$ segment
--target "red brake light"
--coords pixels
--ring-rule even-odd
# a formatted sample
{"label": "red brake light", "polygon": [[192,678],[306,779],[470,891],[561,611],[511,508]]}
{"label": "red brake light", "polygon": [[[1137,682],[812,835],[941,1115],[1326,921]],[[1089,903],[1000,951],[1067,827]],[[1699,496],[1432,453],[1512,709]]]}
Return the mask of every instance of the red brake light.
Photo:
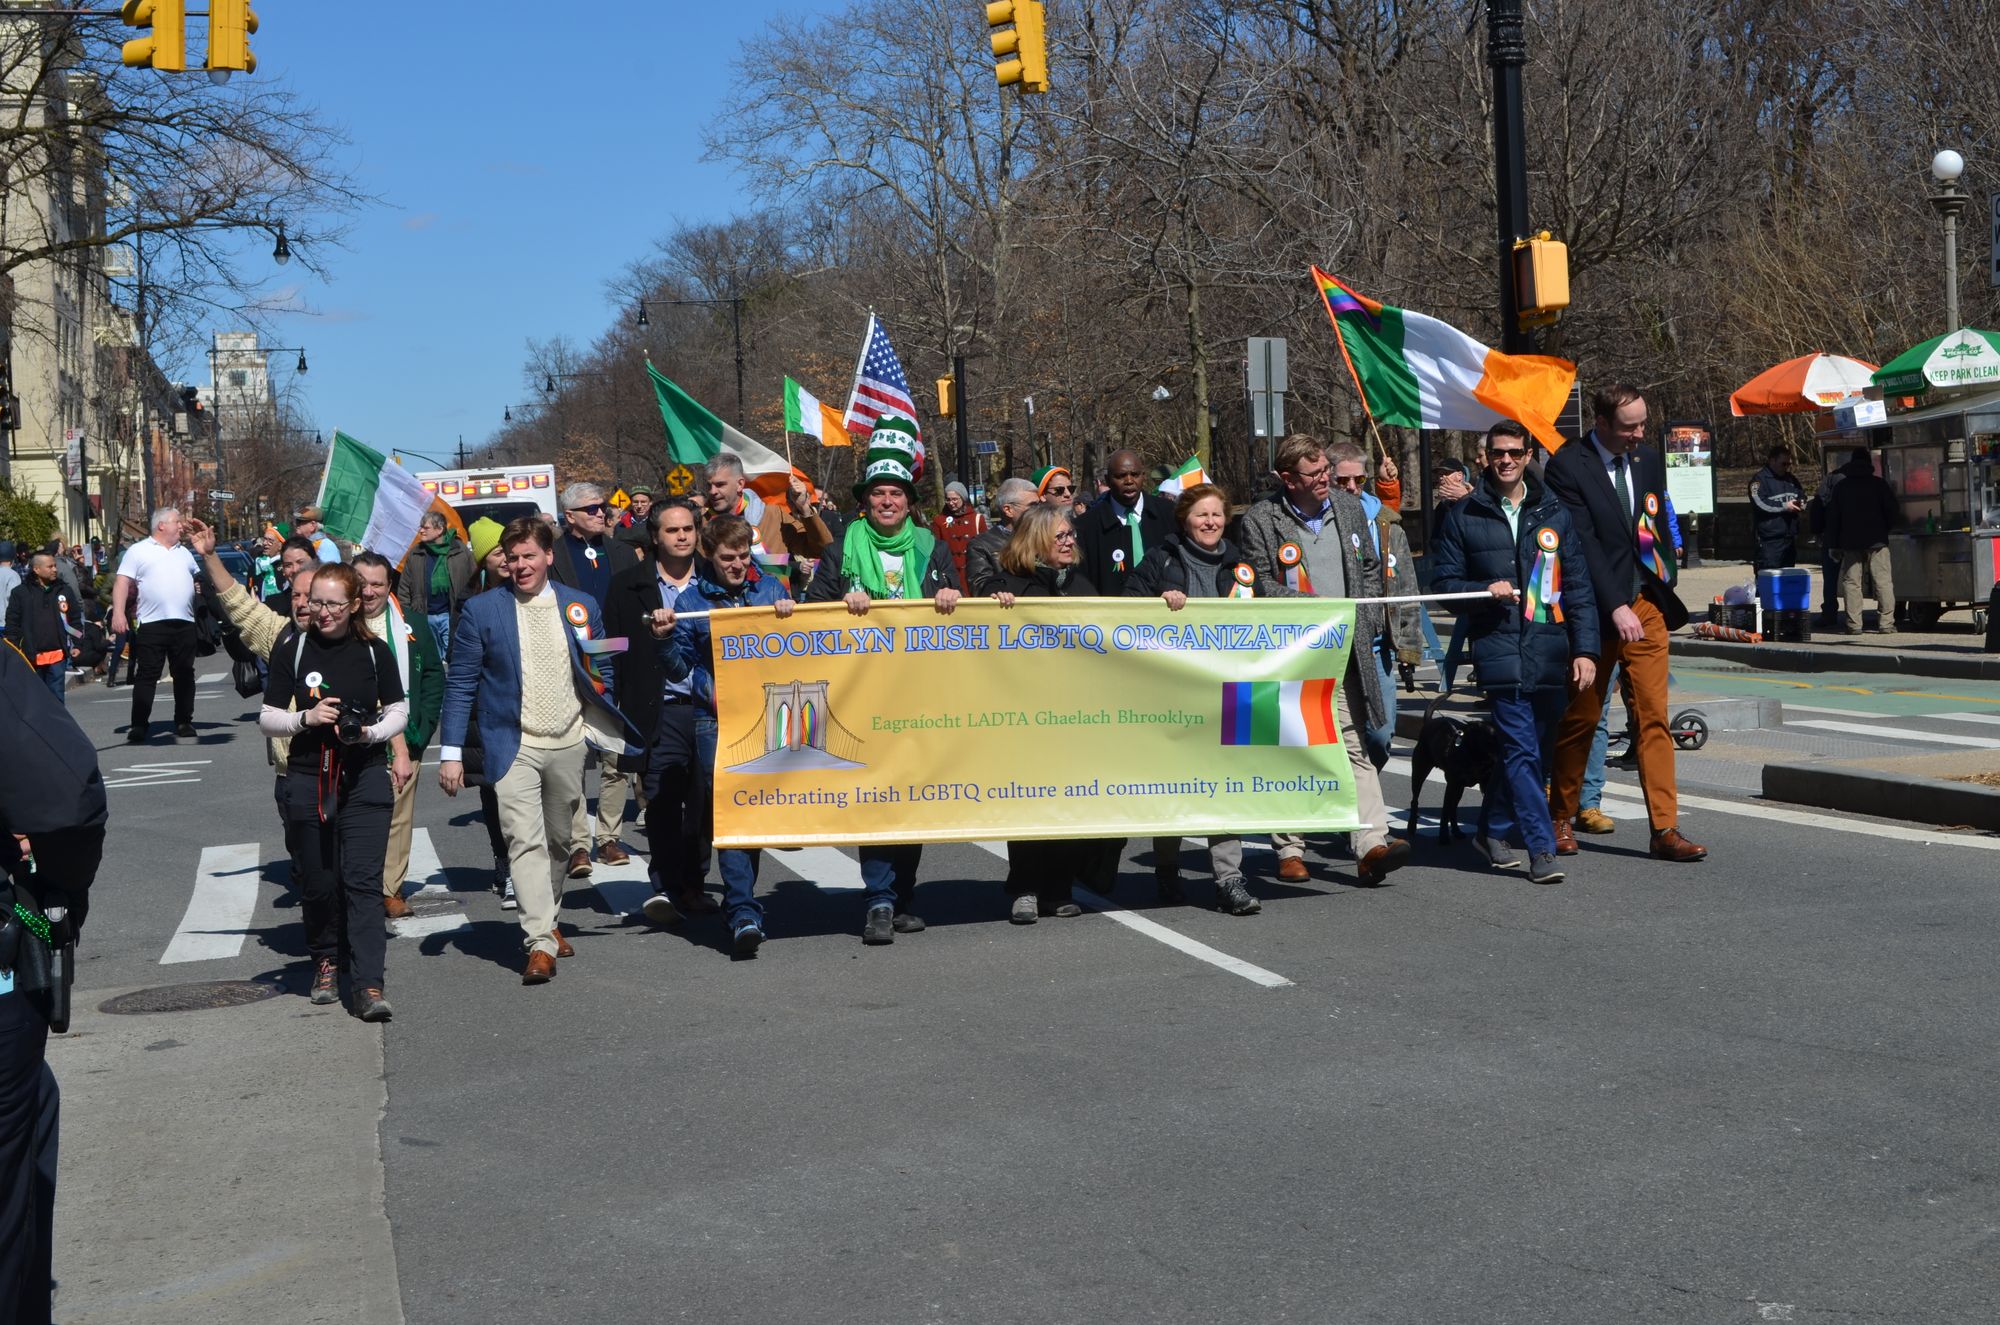
{"label": "red brake light", "polygon": [[436,481],[423,481],[422,486],[425,491],[434,493],[438,491],[438,485]]}
{"label": "red brake light", "polygon": [[500,480],[494,485],[495,495],[507,495],[510,491],[510,485],[504,480]]}
{"label": "red brake light", "polygon": [[550,482],[550,476],[543,474],[538,474],[533,477],[533,482],[532,486],[536,488],[545,488],[549,486]]}
{"label": "red brake light", "polygon": [[446,481],[443,485],[443,491],[445,495],[456,495],[459,491],[459,484],[454,481]]}

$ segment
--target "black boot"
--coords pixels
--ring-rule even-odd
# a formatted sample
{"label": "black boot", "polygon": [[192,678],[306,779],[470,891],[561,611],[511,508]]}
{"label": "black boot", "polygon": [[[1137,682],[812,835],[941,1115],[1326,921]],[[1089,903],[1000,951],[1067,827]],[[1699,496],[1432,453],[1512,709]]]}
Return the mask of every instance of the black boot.
{"label": "black boot", "polygon": [[1186,900],[1180,879],[1177,863],[1156,866],[1156,884],[1159,902],[1164,905],[1182,905]]}
{"label": "black boot", "polygon": [[1261,910],[1261,903],[1248,892],[1241,876],[1217,880],[1216,909],[1237,916],[1256,914]]}

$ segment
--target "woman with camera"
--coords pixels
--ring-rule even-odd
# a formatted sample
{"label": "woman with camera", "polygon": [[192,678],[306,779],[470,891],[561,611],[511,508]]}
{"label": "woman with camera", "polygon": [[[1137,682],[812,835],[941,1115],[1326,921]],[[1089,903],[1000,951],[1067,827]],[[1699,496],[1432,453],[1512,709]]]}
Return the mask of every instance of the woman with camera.
{"label": "woman with camera", "polygon": [[308,593],[309,629],[273,652],[259,727],[267,736],[291,738],[288,762],[287,842],[315,971],[310,1000],[317,1005],[337,1002],[339,958],[345,949],[354,1011],[364,1021],[385,1022],[393,1013],[383,994],[387,926],[380,893],[394,796],[386,743],[405,728],[407,706],[393,655],[382,641],[372,638],[359,614],[361,582],[353,567],[335,562],[317,570]]}

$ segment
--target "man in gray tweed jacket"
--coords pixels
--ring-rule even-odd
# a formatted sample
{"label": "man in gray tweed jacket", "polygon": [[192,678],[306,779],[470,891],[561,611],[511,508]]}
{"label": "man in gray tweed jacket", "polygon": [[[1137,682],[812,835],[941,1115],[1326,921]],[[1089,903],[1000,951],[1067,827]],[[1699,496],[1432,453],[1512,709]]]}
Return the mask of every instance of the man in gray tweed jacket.
{"label": "man in gray tweed jacket", "polygon": [[[1261,597],[1369,598],[1382,595],[1383,576],[1360,499],[1331,485],[1332,465],[1321,441],[1296,433],[1282,440],[1275,455],[1281,493],[1246,510],[1241,521],[1241,543],[1256,576],[1255,593]],[[1356,790],[1358,814],[1363,826],[1354,833],[1358,880],[1372,886],[1406,862],[1411,848],[1406,840],[1390,837],[1377,773],[1368,755],[1360,732],[1385,720],[1386,710],[1377,668],[1366,656],[1365,642],[1375,640],[1384,629],[1380,606],[1357,605],[1352,651],[1340,687],[1346,702],[1338,706],[1341,742],[1347,752]],[[1281,880],[1297,882],[1307,878],[1301,836],[1273,833]]]}

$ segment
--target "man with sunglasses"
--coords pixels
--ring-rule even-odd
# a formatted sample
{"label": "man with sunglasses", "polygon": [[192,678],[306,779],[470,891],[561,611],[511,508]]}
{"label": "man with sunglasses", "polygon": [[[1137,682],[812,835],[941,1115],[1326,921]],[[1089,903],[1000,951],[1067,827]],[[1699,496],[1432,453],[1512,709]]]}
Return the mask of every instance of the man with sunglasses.
{"label": "man with sunglasses", "polygon": [[1531,447],[1525,427],[1501,420],[1486,435],[1487,470],[1469,495],[1450,509],[1436,542],[1433,590],[1439,593],[1490,593],[1492,602],[1470,604],[1463,612],[1478,680],[1501,741],[1501,775],[1481,805],[1475,847],[1495,869],[1520,869],[1523,863],[1506,841],[1517,832],[1529,852],[1528,878],[1539,885],[1563,880],[1544,788],[1556,725],[1567,708],[1571,692],[1594,684],[1600,632],[1589,575],[1581,571],[1581,549],[1564,506],[1529,469]]}
{"label": "man with sunglasses", "polygon": [[[642,549],[611,537],[611,509],[601,486],[580,481],[567,486],[560,495],[565,529],[555,543],[550,580],[587,595],[599,612],[608,600],[613,574],[644,562]],[[631,858],[619,841],[624,812],[632,787],[632,775],[601,760],[599,810],[594,837],[586,803],[580,803],[572,836],[568,875],[573,878],[588,877],[592,871],[592,847],[607,865],[622,865]]]}
{"label": "man with sunglasses", "polygon": [[[1107,492],[1074,520],[1080,547],[1079,571],[1105,596],[1121,596],[1125,576],[1137,568],[1149,548],[1157,547],[1178,531],[1173,500],[1144,491],[1146,470],[1135,450],[1123,449],[1113,452],[1106,462]],[[1053,482],[1044,494],[1050,503],[1062,500]]]}

